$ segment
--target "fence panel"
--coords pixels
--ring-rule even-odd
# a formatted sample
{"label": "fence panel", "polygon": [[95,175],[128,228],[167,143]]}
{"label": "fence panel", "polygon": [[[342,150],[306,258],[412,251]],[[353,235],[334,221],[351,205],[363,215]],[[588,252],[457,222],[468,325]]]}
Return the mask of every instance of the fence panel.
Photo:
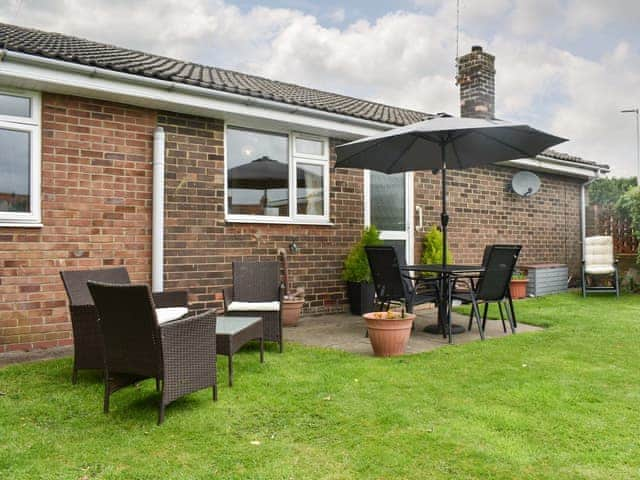
{"label": "fence panel", "polygon": [[592,205],[588,207],[587,216],[587,235],[608,235],[613,236],[615,252],[618,254],[632,254],[638,252],[638,240],[633,232],[630,219],[620,216],[613,208],[596,205]]}

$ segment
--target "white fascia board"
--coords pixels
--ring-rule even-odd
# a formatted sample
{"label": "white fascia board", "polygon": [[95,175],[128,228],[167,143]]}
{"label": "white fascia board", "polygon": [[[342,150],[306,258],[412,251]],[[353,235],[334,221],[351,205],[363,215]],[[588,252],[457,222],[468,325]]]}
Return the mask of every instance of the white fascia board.
{"label": "white fascia board", "polygon": [[270,125],[325,136],[350,140],[376,134],[394,127],[390,125],[263,99],[133,75],[29,55],[6,51],[0,58],[0,84],[26,89],[73,95],[106,100],[153,109],[217,118],[233,123],[258,123],[265,129]]}
{"label": "white fascia board", "polygon": [[587,165],[570,164],[570,162],[554,161],[550,159],[537,157],[538,158],[519,159],[499,163],[502,165],[522,169],[573,177],[584,179],[595,178],[602,169],[596,165],[591,166]]}

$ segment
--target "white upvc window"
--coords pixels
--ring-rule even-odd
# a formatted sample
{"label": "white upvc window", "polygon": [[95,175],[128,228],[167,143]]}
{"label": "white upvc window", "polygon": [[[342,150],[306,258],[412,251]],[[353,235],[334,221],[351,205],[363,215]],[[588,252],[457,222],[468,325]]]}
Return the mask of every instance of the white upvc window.
{"label": "white upvc window", "polygon": [[39,226],[41,222],[40,190],[41,186],[40,110],[41,109],[40,93],[0,88],[0,226]]}
{"label": "white upvc window", "polygon": [[257,223],[290,223],[313,224],[329,223],[329,146],[327,138],[306,134],[283,131],[266,131],[227,125],[225,139],[225,212],[227,221]]}

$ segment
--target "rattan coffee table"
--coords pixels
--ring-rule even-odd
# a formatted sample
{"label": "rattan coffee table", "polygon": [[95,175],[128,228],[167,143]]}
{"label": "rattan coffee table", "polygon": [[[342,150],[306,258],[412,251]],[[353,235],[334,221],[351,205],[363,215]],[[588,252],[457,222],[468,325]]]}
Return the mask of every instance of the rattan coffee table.
{"label": "rattan coffee table", "polygon": [[233,354],[245,345],[252,340],[260,340],[260,362],[264,363],[264,339],[262,317],[246,317],[218,316],[216,319],[216,342],[217,354],[228,355],[229,386],[233,386]]}

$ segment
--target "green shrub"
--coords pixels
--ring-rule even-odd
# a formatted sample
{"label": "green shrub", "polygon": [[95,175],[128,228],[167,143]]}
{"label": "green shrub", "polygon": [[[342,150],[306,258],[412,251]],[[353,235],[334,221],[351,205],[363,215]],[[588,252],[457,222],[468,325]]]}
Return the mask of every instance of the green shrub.
{"label": "green shrub", "polygon": [[[423,245],[423,251],[421,259],[422,264],[441,264],[443,255],[443,242],[442,233],[435,224],[424,236]],[[451,254],[450,249],[447,252],[447,263],[452,264],[454,260]],[[436,275],[434,274],[426,274],[429,275]]]}
{"label": "green shrub", "polygon": [[628,190],[637,185],[636,177],[632,177],[630,178],[601,178],[596,180],[589,186],[588,191],[589,203],[592,205],[609,206],[613,206]]}
{"label": "green shrub", "polygon": [[360,283],[360,282],[371,283],[372,281],[371,273],[364,248],[366,246],[382,245],[380,238],[379,232],[375,226],[371,226],[363,231],[362,236],[359,242],[355,244],[349,253],[344,263],[344,269],[342,278],[346,281]]}

